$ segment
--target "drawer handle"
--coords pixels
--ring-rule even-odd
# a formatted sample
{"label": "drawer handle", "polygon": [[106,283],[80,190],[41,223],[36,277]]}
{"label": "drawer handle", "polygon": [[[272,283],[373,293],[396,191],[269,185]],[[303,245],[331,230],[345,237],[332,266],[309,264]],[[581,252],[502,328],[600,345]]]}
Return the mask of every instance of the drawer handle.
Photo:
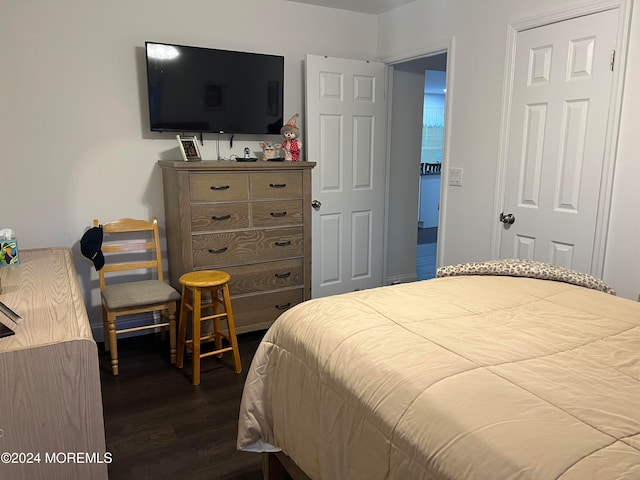
{"label": "drawer handle", "polygon": [[210,189],[213,190],[226,190],[230,188],[230,186],[228,185],[223,185],[219,186],[210,186]]}
{"label": "drawer handle", "polygon": [[226,220],[230,218],[231,218],[231,214],[226,214],[228,215],[211,216],[212,220],[218,220],[216,221]]}
{"label": "drawer handle", "polygon": [[275,245],[278,246],[287,246],[291,245],[292,242],[289,240],[287,241],[279,241],[275,242]]}
{"label": "drawer handle", "polygon": [[270,183],[269,187],[270,186],[272,188],[284,188],[286,187],[286,183],[282,184],[278,184]]}
{"label": "drawer handle", "polygon": [[291,276],[291,272],[287,272],[283,273],[279,273],[275,274],[275,277],[281,279],[287,278]]}
{"label": "drawer handle", "polygon": [[279,310],[285,310],[291,307],[291,302],[286,303],[288,304],[283,304],[275,305],[275,308]]}
{"label": "drawer handle", "polygon": [[272,212],[269,214],[273,217],[282,217],[286,216],[287,212],[285,211],[281,211],[283,212]]}
{"label": "drawer handle", "polygon": [[223,247],[219,249],[208,249],[208,252],[212,254],[217,254],[226,252],[228,249],[228,247]]}

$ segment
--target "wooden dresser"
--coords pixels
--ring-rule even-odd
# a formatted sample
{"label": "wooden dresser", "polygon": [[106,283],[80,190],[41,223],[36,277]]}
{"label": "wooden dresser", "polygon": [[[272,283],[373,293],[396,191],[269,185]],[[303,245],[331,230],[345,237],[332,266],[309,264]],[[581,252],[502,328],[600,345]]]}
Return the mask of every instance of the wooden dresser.
{"label": "wooden dresser", "polygon": [[0,453],[5,455],[0,463],[0,479],[23,479],[82,480],[107,478],[107,464],[113,459],[105,450],[105,437],[97,346],[92,335],[70,250],[63,247],[30,250],[20,250],[20,265],[0,268],[1,291],[0,300],[23,317],[17,326],[0,313],[0,320],[15,331],[15,335],[0,338]]}
{"label": "wooden dresser", "polygon": [[316,164],[311,162],[259,162],[205,161],[201,162],[159,161],[163,171],[165,213],[170,282],[174,287],[180,289],[178,279],[183,273],[195,270],[212,269],[224,270],[231,275],[230,289],[237,334],[268,328],[281,313],[292,306],[310,298],[311,292],[311,170]]}

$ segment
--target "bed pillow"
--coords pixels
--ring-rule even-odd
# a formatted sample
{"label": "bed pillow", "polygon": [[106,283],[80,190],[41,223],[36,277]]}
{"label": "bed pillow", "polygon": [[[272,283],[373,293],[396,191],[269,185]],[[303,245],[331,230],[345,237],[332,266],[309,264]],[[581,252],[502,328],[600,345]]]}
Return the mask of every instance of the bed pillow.
{"label": "bed pillow", "polygon": [[439,267],[436,273],[436,277],[443,277],[461,275],[498,275],[534,278],[548,280],[559,281],[597,290],[610,294],[615,295],[616,291],[603,281],[589,274],[579,272],[566,268],[546,263],[531,260],[515,259],[498,260],[481,262],[475,262]]}

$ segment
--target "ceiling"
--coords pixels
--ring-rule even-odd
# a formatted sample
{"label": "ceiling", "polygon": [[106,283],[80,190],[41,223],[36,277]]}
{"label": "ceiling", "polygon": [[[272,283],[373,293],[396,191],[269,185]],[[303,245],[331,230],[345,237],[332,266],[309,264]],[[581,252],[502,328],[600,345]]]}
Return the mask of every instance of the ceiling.
{"label": "ceiling", "polygon": [[409,3],[415,0],[287,0],[295,2],[340,9],[369,14],[380,14]]}

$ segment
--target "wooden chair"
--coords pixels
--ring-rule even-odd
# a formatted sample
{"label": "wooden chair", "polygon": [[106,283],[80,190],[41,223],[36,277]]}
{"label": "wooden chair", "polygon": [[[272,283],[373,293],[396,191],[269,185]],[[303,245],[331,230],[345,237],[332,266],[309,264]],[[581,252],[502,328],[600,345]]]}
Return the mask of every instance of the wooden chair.
{"label": "wooden chair", "polygon": [[[117,334],[161,328],[163,338],[165,327],[169,327],[171,364],[176,364],[176,312],[180,294],[163,280],[162,263],[157,218],[153,217],[151,221],[125,218],[102,225],[104,237],[102,251],[105,256],[105,264],[99,271],[105,339],[105,349],[110,352],[113,375],[117,376],[119,372],[117,341]],[[154,312],[160,312],[160,322],[156,323],[154,317],[144,324],[128,328],[118,329],[116,324],[119,316]],[[151,279],[131,281],[132,277],[138,277],[144,273],[148,277],[150,272]],[[93,222],[94,227],[101,226],[96,218]],[[127,272],[129,276],[123,277],[122,272]]]}

